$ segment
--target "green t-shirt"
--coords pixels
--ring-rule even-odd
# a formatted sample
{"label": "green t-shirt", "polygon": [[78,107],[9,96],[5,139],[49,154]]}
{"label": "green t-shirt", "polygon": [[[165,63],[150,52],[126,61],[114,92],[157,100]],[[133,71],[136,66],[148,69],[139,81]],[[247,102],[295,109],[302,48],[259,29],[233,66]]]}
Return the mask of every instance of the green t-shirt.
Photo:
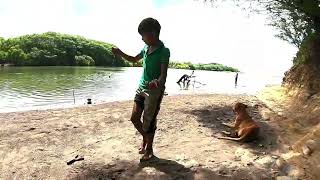
{"label": "green t-shirt", "polygon": [[170,51],[161,41],[159,47],[150,54],[147,53],[149,47],[146,45],[142,50],[140,53],[143,58],[143,72],[139,85],[140,88],[145,89],[147,88],[149,82],[160,77],[161,73],[161,64],[167,64],[169,63]]}

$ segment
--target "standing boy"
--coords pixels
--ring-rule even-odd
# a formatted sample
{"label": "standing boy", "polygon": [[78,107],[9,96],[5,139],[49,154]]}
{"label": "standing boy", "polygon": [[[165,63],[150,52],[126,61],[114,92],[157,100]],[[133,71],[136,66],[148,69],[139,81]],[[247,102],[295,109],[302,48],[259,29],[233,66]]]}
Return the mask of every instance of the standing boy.
{"label": "standing boy", "polygon": [[[157,122],[156,118],[160,109],[160,106],[164,92],[168,66],[169,62],[170,52],[168,48],[164,46],[163,42],[159,38],[161,27],[158,21],[152,18],[146,18],[139,23],[138,31],[146,45],[139,54],[134,57],[126,54],[117,48],[112,48],[112,52],[116,55],[118,55],[132,62],[136,62],[143,58],[143,73],[134,99],[134,103],[131,120],[135,127],[143,137],[143,140],[139,149],[139,153],[143,155],[141,161],[148,160],[153,157],[153,143]],[[143,121],[140,120],[142,115],[143,112]]]}

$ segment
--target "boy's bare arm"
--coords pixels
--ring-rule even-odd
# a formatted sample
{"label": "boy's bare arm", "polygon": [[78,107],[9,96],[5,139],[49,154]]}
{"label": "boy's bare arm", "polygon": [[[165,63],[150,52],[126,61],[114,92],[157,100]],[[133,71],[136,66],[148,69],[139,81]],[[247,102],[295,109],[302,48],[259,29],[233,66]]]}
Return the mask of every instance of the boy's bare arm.
{"label": "boy's bare arm", "polygon": [[160,76],[158,80],[161,85],[165,84],[167,75],[168,65],[169,64],[161,64],[161,72]]}
{"label": "boy's bare arm", "polygon": [[139,60],[143,57],[139,54],[135,56],[131,56],[126,54],[122,52],[123,53],[119,56],[121,56],[125,59],[129,61],[134,63],[139,61]]}
{"label": "boy's bare arm", "polygon": [[123,52],[118,48],[114,48],[113,46],[112,51],[114,55],[118,55],[129,61],[134,63],[138,61],[142,58],[141,54],[135,55],[137,56],[132,56],[128,55]]}

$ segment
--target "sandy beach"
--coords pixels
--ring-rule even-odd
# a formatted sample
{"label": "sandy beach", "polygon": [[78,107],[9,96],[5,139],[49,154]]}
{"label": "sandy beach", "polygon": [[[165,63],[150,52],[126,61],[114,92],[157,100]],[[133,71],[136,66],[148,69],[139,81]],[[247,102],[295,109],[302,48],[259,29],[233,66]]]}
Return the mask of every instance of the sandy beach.
{"label": "sandy beach", "polygon": [[[138,147],[142,139],[129,120],[131,113],[133,101],[115,102],[97,105],[72,108],[8,113],[0,113],[0,179],[270,179],[289,176],[292,172],[282,170],[282,161],[286,161],[284,154],[290,154],[290,140],[285,138],[286,133],[276,120],[279,115],[280,107],[277,109],[272,107],[271,99],[265,101],[257,96],[208,94],[204,95],[181,95],[164,97],[160,113],[158,117],[158,128],[155,139],[155,157],[149,162],[139,163]],[[217,139],[222,130],[228,129],[220,123],[233,121],[235,117],[231,107],[237,102],[242,102],[248,105],[249,114],[261,125],[262,131],[258,140],[250,143],[241,143]],[[306,179],[312,179],[315,175],[298,169],[294,176]],[[69,165],[66,163],[75,158],[84,158]]]}

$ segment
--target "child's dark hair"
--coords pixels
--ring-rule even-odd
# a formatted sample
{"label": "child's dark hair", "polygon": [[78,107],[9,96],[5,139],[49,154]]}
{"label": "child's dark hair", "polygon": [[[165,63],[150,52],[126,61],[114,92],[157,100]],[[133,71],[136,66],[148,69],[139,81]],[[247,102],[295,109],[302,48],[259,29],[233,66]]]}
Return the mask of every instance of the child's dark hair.
{"label": "child's dark hair", "polygon": [[155,19],[151,18],[145,18],[147,19],[143,19],[140,23],[138,27],[138,31],[141,36],[143,34],[141,33],[150,32],[154,32],[159,36],[161,28],[161,26],[159,22]]}

